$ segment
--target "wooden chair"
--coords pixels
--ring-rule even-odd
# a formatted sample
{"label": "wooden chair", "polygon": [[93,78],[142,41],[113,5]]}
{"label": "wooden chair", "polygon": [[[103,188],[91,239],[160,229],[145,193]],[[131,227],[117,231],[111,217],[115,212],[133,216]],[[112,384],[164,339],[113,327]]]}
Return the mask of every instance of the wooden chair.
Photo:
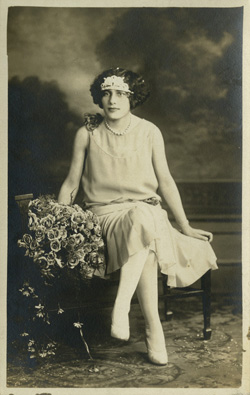
{"label": "wooden chair", "polygon": [[212,332],[210,325],[211,307],[211,270],[209,270],[200,278],[200,288],[187,287],[183,288],[171,288],[167,286],[167,276],[163,274],[163,279],[162,283],[163,287],[163,293],[162,297],[164,300],[164,309],[166,320],[169,321],[173,318],[173,312],[169,309],[170,305],[170,300],[175,298],[179,299],[189,297],[198,296],[202,296],[203,313],[203,317],[204,323],[203,330],[204,340],[210,340]]}
{"label": "wooden chair", "polygon": [[[194,288],[190,287],[170,289],[167,285],[167,275],[161,275],[163,293],[158,298],[163,299],[164,303],[164,308],[165,318],[167,321],[171,320],[173,316],[173,312],[169,310],[169,304],[171,299],[177,298],[177,299],[196,296],[202,296],[203,312],[203,318],[204,322],[203,331],[204,339],[206,340],[210,339],[212,331],[210,326],[211,304],[211,272],[210,270],[201,277],[200,282],[200,288]],[[24,233],[27,228],[27,213],[29,201],[33,198],[33,194],[28,194],[24,195],[18,195],[14,197],[19,207],[20,212],[21,216],[22,226],[22,230]],[[75,305],[70,308],[74,309],[81,309],[86,308],[91,311],[102,308],[100,305],[101,300],[98,297],[98,300],[91,300],[90,302],[82,303]],[[114,286],[114,281],[108,281],[104,283],[106,288],[111,282]]]}

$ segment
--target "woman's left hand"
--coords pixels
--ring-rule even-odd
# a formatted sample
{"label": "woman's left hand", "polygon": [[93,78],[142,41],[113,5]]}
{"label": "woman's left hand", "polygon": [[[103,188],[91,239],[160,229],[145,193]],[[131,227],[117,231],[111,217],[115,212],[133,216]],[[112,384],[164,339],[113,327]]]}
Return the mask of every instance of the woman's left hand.
{"label": "woman's left hand", "polygon": [[211,243],[213,239],[213,234],[210,232],[209,232],[199,229],[197,229],[193,228],[189,225],[182,227],[182,233],[188,236],[200,239],[205,241],[209,241]]}

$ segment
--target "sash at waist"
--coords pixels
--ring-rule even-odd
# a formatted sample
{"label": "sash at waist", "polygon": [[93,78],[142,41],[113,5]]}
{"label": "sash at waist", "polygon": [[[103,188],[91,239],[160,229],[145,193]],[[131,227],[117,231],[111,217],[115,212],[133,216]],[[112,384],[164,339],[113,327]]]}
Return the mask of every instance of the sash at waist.
{"label": "sash at waist", "polygon": [[134,201],[119,202],[110,204],[102,205],[95,205],[87,208],[95,214],[99,216],[101,215],[105,215],[114,212],[121,211],[125,209],[130,209],[139,205],[146,205],[150,204],[154,206],[159,206],[160,209],[161,207],[160,202],[158,199],[156,204],[156,200],[151,201],[151,199],[147,199],[144,201],[138,201],[134,200]]}

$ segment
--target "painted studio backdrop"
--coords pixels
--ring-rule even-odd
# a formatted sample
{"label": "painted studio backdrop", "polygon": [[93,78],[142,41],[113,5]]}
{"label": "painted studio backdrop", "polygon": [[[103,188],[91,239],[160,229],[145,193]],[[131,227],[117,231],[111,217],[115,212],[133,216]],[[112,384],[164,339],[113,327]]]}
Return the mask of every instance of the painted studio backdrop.
{"label": "painted studio backdrop", "polygon": [[23,193],[57,192],[68,170],[75,131],[81,126],[84,113],[101,111],[93,102],[88,89],[96,75],[104,69],[113,66],[128,68],[141,73],[150,84],[151,96],[145,105],[134,113],[155,123],[162,131],[165,141],[167,155],[171,171],[176,181],[241,180],[241,72],[242,8],[199,8],[68,8],[10,7],[8,22],[9,106],[9,190],[11,195]]}

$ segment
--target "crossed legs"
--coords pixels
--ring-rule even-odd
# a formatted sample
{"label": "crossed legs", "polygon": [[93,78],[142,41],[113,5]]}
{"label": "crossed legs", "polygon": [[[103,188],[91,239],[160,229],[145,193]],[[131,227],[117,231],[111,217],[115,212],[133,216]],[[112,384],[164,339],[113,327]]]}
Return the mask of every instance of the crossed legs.
{"label": "crossed legs", "polygon": [[146,344],[147,346],[149,359],[156,364],[166,364],[168,360],[165,343],[165,339],[159,315],[158,306],[158,265],[153,252],[150,252],[147,261],[146,261],[136,289],[138,299],[145,320],[146,338]]}
{"label": "crossed legs", "polygon": [[146,332],[146,342],[149,358],[153,363],[160,364],[167,364],[167,355],[165,345],[165,340],[159,316],[158,307],[158,266],[153,252],[146,247],[129,258],[128,262],[121,268],[120,279],[117,295],[112,313],[111,336],[128,341],[129,335],[129,320],[128,316],[132,297],[136,290],[141,309],[145,320]]}
{"label": "crossed legs", "polygon": [[140,278],[145,263],[149,252],[148,248],[144,248],[135,254],[131,256],[127,262],[122,267],[120,271],[120,278],[118,290],[112,314],[111,336],[117,338],[124,340],[128,340],[129,336],[129,320],[128,316],[130,308],[131,300],[135,291]]}

